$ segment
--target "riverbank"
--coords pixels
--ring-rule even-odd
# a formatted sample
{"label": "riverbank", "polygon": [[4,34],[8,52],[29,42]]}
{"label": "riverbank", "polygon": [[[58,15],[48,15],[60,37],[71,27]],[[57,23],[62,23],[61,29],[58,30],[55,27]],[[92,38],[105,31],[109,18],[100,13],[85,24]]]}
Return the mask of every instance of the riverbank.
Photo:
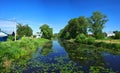
{"label": "riverbank", "polygon": [[103,40],[94,40],[97,42],[102,42],[109,43],[120,44],[120,40],[119,39],[117,40],[109,39],[105,40],[107,39]]}
{"label": "riverbank", "polygon": [[91,39],[93,40],[89,39],[91,40],[87,39],[89,40],[83,39],[85,41],[79,42],[78,42],[74,39],[69,39],[71,40],[65,40],[72,43],[78,43],[89,45],[92,45],[96,47],[107,48],[108,49],[112,49],[118,51],[120,51],[120,40],[107,40],[109,39],[101,40],[97,40],[93,39],[95,40]]}
{"label": "riverbank", "polygon": [[1,67],[0,71],[3,72],[10,72],[10,68],[11,68],[13,63],[15,62],[17,62],[15,63],[20,62],[20,60],[24,58],[25,59],[26,59],[32,55],[39,47],[45,44],[48,40],[41,38],[40,39],[32,38],[23,37],[22,39],[17,41],[13,41],[1,42],[0,45],[0,67]]}

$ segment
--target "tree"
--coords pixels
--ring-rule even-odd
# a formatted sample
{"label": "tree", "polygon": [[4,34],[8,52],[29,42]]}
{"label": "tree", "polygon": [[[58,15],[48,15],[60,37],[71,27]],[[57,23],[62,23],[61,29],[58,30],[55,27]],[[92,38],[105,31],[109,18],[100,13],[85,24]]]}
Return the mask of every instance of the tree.
{"label": "tree", "polygon": [[67,36],[71,38],[74,38],[78,35],[79,31],[79,26],[78,19],[76,18],[72,19],[68,22],[68,29],[66,33],[66,37]]}
{"label": "tree", "polygon": [[93,34],[96,39],[100,39],[103,38],[104,35],[103,34],[102,29],[104,28],[104,24],[108,21],[107,16],[103,14],[100,14],[102,13],[97,11],[92,13],[94,14],[92,16],[88,18],[89,24],[89,29]]}
{"label": "tree", "polygon": [[88,24],[88,20],[83,16],[82,16],[78,18],[79,26],[79,34],[83,34],[82,33],[86,35],[87,35]]}
{"label": "tree", "polygon": [[115,33],[115,37],[113,38],[117,39],[120,39],[120,31],[115,31],[112,33]]}
{"label": "tree", "polygon": [[16,33],[12,32],[12,36],[15,36],[15,34]]}
{"label": "tree", "polygon": [[53,36],[54,39],[57,39],[58,37],[58,33],[54,33]]}
{"label": "tree", "polygon": [[53,35],[53,31],[52,28],[51,28],[46,24],[42,25],[39,29],[40,29],[42,33],[42,37],[47,39],[51,39]]}
{"label": "tree", "polygon": [[74,38],[72,39],[76,38],[77,35],[82,34],[83,34],[87,35],[87,31],[88,25],[87,26],[88,22],[87,19],[83,16],[82,16],[78,18],[74,18],[70,20],[69,19],[68,25],[65,26],[65,28],[61,30],[59,36],[60,34],[60,38],[69,39]]}
{"label": "tree", "polygon": [[17,27],[17,34],[22,37],[23,36],[28,36],[28,37],[32,35],[33,31],[31,27],[27,25],[18,24]]}

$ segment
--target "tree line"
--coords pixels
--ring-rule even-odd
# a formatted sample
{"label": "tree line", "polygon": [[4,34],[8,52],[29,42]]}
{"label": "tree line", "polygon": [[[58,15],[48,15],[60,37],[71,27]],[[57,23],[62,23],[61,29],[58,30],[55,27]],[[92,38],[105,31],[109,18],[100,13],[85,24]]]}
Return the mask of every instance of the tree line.
{"label": "tree line", "polygon": [[[103,29],[105,25],[105,24],[108,20],[107,16],[98,11],[95,12],[93,12],[93,14],[89,17],[81,16],[77,18],[73,18],[69,20],[67,25],[62,29],[60,31],[58,34],[53,35],[53,28],[52,28],[48,25],[47,24],[43,24],[43,25],[39,27],[40,31],[40,33],[43,35],[40,37],[48,39],[55,38],[69,39],[78,39],[80,37],[87,37],[91,36],[95,38],[96,39],[103,39],[106,35],[103,31]],[[21,37],[23,36],[27,36],[29,37],[33,35],[33,31],[31,27],[27,25],[19,24],[17,26],[17,35]],[[115,35],[114,39],[120,39],[120,32],[118,31],[113,32],[115,33]],[[91,33],[93,34],[88,34]]]}
{"label": "tree line", "polygon": [[91,16],[87,18],[85,16],[81,16],[77,18],[72,18],[74,19],[69,20],[68,24],[60,31],[59,36],[60,38],[67,39],[73,39],[77,37],[78,35],[83,34],[86,36],[88,36],[88,32],[91,32],[93,37],[96,37],[94,38],[99,39],[104,38],[104,34],[102,30],[103,30],[105,24],[108,20],[106,15],[105,15],[100,12],[96,11],[97,12],[93,12],[92,16]]}
{"label": "tree line", "polygon": [[[17,34],[19,37],[23,37],[24,36],[29,37],[33,35],[33,31],[31,27],[28,25],[27,24],[25,25],[19,23],[17,26]],[[42,38],[51,39],[53,35],[53,31],[52,28],[50,28],[47,24],[43,24],[43,25],[39,27],[40,31],[40,33],[43,35],[41,36]]]}

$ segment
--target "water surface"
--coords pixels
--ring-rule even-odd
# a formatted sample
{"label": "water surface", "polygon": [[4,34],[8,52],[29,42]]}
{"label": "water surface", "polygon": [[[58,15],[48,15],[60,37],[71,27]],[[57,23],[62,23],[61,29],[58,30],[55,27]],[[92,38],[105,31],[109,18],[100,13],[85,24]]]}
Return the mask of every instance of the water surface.
{"label": "water surface", "polygon": [[120,73],[120,55],[113,55],[111,52],[100,49],[102,48],[98,48],[91,46],[90,46],[79,44],[61,41],[52,41],[47,43],[44,46],[38,49],[31,59],[27,69],[24,70],[23,73],[30,73],[34,72],[38,73],[42,73],[44,72],[49,73],[53,72],[58,73],[75,73],[73,72],[81,73],[79,72],[88,73],[93,72],[102,73],[106,73],[113,72]]}

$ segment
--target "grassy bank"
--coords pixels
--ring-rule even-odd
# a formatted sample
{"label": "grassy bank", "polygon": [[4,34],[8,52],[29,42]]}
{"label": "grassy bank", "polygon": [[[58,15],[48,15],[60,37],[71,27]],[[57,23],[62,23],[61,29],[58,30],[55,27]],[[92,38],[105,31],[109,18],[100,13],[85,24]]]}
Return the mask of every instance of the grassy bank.
{"label": "grassy bank", "polygon": [[41,38],[42,39],[28,38],[25,37],[23,38],[22,39],[15,42],[13,41],[1,42],[0,45],[0,68],[1,66],[0,71],[3,72],[7,72],[11,71],[9,70],[13,63],[17,61],[19,61],[24,58],[30,57],[38,48],[44,44],[46,44],[44,43],[48,41],[48,40]]}
{"label": "grassy bank", "polygon": [[120,44],[120,39],[118,40],[108,39],[106,40],[96,40],[96,42],[102,42],[109,43],[113,43]]}
{"label": "grassy bank", "polygon": [[100,47],[104,48],[113,49],[117,51],[120,51],[120,40],[115,40],[113,39],[109,40],[111,39],[98,40],[97,40],[93,38],[83,38],[79,37],[78,39],[71,39],[66,41],[70,42],[81,43],[81,44],[92,45],[96,47]]}
{"label": "grassy bank", "polygon": [[95,41],[94,45],[98,47],[108,48],[118,51],[120,51],[120,40],[109,39],[106,39],[102,40],[95,40]]}

